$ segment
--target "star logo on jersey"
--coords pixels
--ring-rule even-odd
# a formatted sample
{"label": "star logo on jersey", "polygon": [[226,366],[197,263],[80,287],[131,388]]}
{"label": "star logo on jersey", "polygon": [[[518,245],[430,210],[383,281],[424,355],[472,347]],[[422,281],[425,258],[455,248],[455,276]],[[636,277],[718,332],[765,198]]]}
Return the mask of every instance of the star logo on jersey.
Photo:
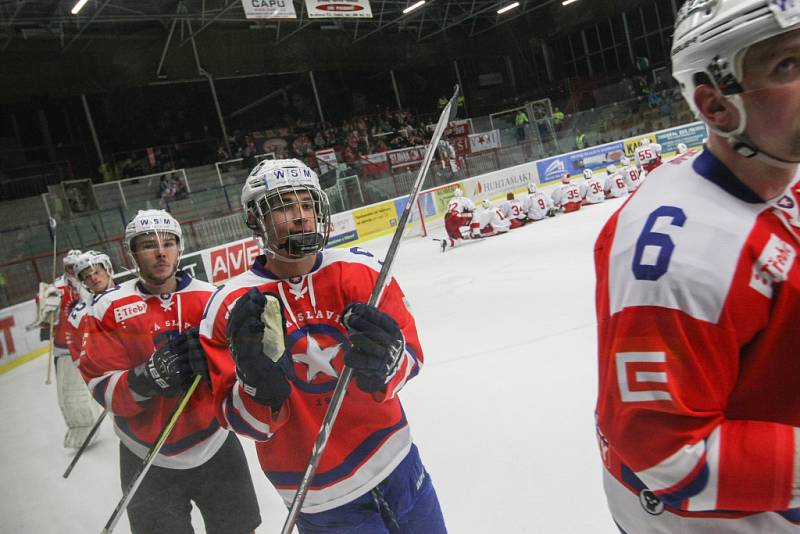
{"label": "star logo on jersey", "polygon": [[338,378],[338,374],[333,367],[331,362],[339,352],[341,344],[338,344],[323,348],[319,344],[315,338],[308,334],[306,336],[306,352],[292,355],[294,361],[302,363],[307,366],[307,382],[311,383],[318,374],[322,373],[335,379]]}

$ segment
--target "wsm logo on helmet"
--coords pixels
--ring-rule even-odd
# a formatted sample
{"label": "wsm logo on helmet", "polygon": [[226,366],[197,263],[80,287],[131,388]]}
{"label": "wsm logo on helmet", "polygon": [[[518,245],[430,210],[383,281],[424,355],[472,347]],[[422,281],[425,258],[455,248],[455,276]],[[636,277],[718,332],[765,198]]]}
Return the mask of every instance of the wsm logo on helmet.
{"label": "wsm logo on helmet", "polygon": [[563,175],[566,171],[566,167],[561,159],[556,159],[546,167],[545,172],[545,181],[559,180]]}

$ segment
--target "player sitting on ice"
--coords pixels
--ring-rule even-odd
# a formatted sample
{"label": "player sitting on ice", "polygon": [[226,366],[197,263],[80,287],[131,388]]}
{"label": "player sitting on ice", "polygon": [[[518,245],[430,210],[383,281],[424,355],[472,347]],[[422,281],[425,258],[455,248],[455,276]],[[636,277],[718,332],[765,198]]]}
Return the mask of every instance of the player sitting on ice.
{"label": "player sitting on ice", "polygon": [[629,159],[624,156],[621,160],[623,168],[619,171],[627,187],[628,192],[632,193],[638,189],[645,177],[644,173],[640,168],[635,165],[632,165]]}
{"label": "player sitting on ice", "polygon": [[583,173],[584,177],[584,181],[579,184],[580,193],[583,200],[583,204],[597,204],[605,201],[604,185],[599,178],[595,177],[591,169],[584,169]]}
{"label": "player sitting on ice", "polygon": [[538,191],[535,183],[528,184],[528,194],[523,203],[523,207],[528,221],[538,221],[548,216],[553,217],[556,211],[550,198],[543,193]]}
{"label": "player sitting on ice", "polygon": [[510,222],[510,228],[513,229],[523,226],[527,221],[527,217],[524,210],[523,203],[515,198],[514,192],[508,192],[506,199],[500,206],[500,208],[504,215]]}
{"label": "player sitting on ice", "polygon": [[661,145],[653,142],[648,138],[643,138],[639,147],[636,148],[635,153],[635,158],[637,163],[645,173],[649,174],[651,172],[661,164]]}
{"label": "player sitting on ice", "polygon": [[578,185],[572,184],[569,174],[565,172],[562,177],[561,184],[552,194],[551,198],[555,207],[561,209],[564,213],[568,213],[576,211],[580,209],[582,202],[581,194]]}
{"label": "player sitting on ice", "polygon": [[[606,198],[617,198],[622,197],[628,194],[628,187],[621,173],[612,165],[607,165],[607,176],[604,185],[604,190]],[[628,161],[627,158],[622,158],[623,164]]]}
{"label": "player sitting on ice", "polygon": [[511,220],[505,216],[500,208],[493,206],[488,199],[484,199],[481,203],[482,211],[479,216],[481,233],[486,237],[508,232],[511,228]]}
{"label": "player sitting on ice", "polygon": [[441,249],[443,253],[448,245],[453,248],[458,240],[483,237],[480,232],[478,221],[473,221],[475,206],[471,199],[464,196],[461,188],[456,188],[451,199],[448,203],[444,219],[447,235],[446,239],[441,240]]}

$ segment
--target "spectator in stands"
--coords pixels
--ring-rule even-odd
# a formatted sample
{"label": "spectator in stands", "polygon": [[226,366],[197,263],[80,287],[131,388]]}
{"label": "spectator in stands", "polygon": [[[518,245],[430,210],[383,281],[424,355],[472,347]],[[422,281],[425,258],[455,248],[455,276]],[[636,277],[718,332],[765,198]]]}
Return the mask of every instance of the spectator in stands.
{"label": "spectator in stands", "polygon": [[6,289],[7,285],[6,279],[4,275],[0,271],[0,308],[4,308],[9,306],[9,302]]}
{"label": "spectator in stands", "polygon": [[575,146],[577,150],[585,149],[586,145],[586,136],[579,128],[576,132],[575,141]]}
{"label": "spectator in stands", "polygon": [[161,209],[170,210],[170,203],[176,196],[178,186],[175,180],[169,175],[162,175],[160,181],[159,187],[160,205]]}
{"label": "spectator in stands", "polygon": [[515,122],[517,138],[518,141],[521,142],[525,140],[525,130],[526,126],[529,122],[528,116],[522,108],[517,113],[515,117]]}
{"label": "spectator in stands", "polygon": [[230,159],[231,159],[230,156],[225,149],[224,145],[220,145],[217,147],[216,156],[216,161],[226,161]]}

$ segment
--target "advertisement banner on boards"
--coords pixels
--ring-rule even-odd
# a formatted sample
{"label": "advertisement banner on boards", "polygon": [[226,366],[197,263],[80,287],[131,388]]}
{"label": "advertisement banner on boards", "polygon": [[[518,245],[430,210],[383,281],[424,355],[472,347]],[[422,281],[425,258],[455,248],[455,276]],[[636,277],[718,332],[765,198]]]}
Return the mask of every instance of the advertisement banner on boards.
{"label": "advertisement banner on boards", "polygon": [[426,148],[425,146],[419,146],[413,147],[393,150],[386,153],[390,163],[393,168],[406,166],[419,163],[423,160]]}
{"label": "advertisement banner on boards", "polygon": [[368,239],[374,236],[382,235],[397,225],[398,217],[394,202],[385,202],[368,207],[356,210],[351,213],[353,217],[357,233],[360,239]]}
{"label": "advertisement banner on boards", "polygon": [[626,157],[630,158],[634,158],[634,153],[637,148],[642,145],[642,140],[647,139],[651,140],[649,142],[655,143],[657,138],[655,134],[648,134],[650,135],[645,135],[634,138],[631,138],[624,141],[624,149]]}
{"label": "advertisement banner on boards", "polygon": [[306,0],[307,13],[309,18],[372,18],[373,16],[369,0]]}
{"label": "advertisement banner on boards", "polygon": [[526,163],[498,171],[494,171],[474,178],[473,192],[473,196],[490,196],[515,190],[526,186],[532,182],[536,182],[537,174],[536,166],[531,163]]}
{"label": "advertisement banner on boards", "polygon": [[707,138],[707,130],[704,123],[696,123],[672,129],[656,134],[656,142],[662,146],[662,154],[677,151],[677,145],[682,142],[688,147],[697,147],[702,145],[705,138]]}
{"label": "advertisement banner on boards", "polygon": [[335,247],[358,239],[358,234],[352,212],[335,213],[331,217],[331,230],[327,247]]}
{"label": "advertisement banner on boards", "polygon": [[35,301],[31,300],[3,309],[0,315],[0,367],[20,357],[47,346],[47,342],[40,341],[40,328],[27,329],[26,326],[34,323],[37,318],[37,309]]}
{"label": "advertisement banner on boards", "polygon": [[246,19],[297,19],[293,2],[290,0],[242,0],[242,4]]}
{"label": "advertisement banner on boards", "polygon": [[209,282],[216,285],[223,283],[232,277],[248,270],[255,259],[260,253],[260,248],[256,239],[250,238],[201,251],[202,263]]}
{"label": "advertisement banner on boards", "polygon": [[625,145],[621,142],[614,142],[559,156],[537,161],[536,166],[540,183],[546,183],[560,180],[565,172],[571,175],[581,174],[584,169],[599,169],[611,164],[617,164],[625,153]]}

